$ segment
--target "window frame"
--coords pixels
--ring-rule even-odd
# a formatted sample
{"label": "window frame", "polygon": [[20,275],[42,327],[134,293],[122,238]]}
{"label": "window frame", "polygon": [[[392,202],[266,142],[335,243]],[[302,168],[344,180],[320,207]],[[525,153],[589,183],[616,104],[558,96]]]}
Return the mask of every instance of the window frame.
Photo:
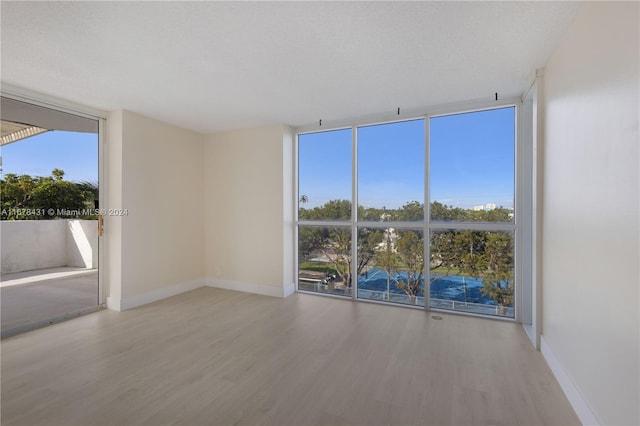
{"label": "window frame", "polygon": [[[373,303],[499,320],[513,322],[521,322],[522,306],[531,302],[526,293],[522,291],[524,278],[522,272],[525,263],[531,267],[532,258],[524,259],[522,255],[525,244],[531,244],[523,230],[531,225],[531,214],[525,213],[527,202],[522,202],[531,196],[531,179],[523,175],[527,164],[531,163],[529,148],[520,146],[523,139],[521,132],[521,114],[522,102],[520,98],[513,97],[495,101],[479,101],[437,106],[403,114],[382,114],[354,120],[315,124],[294,129],[296,137],[294,147],[294,258],[296,285],[296,292],[338,298],[367,303]],[[356,277],[350,297],[300,290],[298,284],[299,265],[298,260],[298,228],[305,225],[310,226],[350,226],[352,233],[352,256],[357,256],[357,236],[360,228],[389,228],[422,230],[424,240],[424,259],[430,259],[430,240],[432,231],[445,229],[512,232],[514,236],[514,308],[515,314],[513,318],[472,313],[468,312],[435,308],[430,308],[430,294],[428,281],[425,286],[424,306],[413,306],[384,301],[357,298],[357,262],[352,262],[352,276]],[[430,118],[514,107],[514,220],[510,222],[448,222],[431,220],[430,179]],[[424,189],[424,217],[423,221],[407,222],[382,222],[358,221],[358,128],[362,127],[388,124],[423,119],[425,128]],[[299,167],[298,144],[300,135],[344,129],[352,129],[352,145],[351,149],[352,167],[352,212],[350,220],[307,220],[299,218],[299,190],[298,183]]]}

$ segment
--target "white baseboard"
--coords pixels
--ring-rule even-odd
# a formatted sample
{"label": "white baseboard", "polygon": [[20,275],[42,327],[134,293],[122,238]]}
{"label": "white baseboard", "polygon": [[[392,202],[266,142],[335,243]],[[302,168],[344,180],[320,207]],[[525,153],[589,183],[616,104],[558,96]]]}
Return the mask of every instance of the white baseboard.
{"label": "white baseboard", "polygon": [[295,293],[296,289],[296,287],[295,283],[291,283],[287,285],[285,285],[284,290],[283,297],[286,298]]}
{"label": "white baseboard", "polygon": [[224,289],[238,291],[263,295],[282,298],[291,295],[295,290],[295,285],[291,284],[283,287],[278,287],[249,283],[220,279],[208,279],[207,281],[209,286]]}
{"label": "white baseboard", "polygon": [[116,299],[109,297],[107,299],[107,308],[111,310],[122,311],[130,309],[160,300],[199,288],[208,285],[208,280],[204,278],[193,280],[172,285],[138,295],[126,298]]}
{"label": "white baseboard", "polygon": [[117,311],[122,311],[121,306],[121,299],[119,299],[111,297],[107,297],[106,302],[107,309]]}
{"label": "white baseboard", "polygon": [[529,324],[523,324],[523,327],[528,337],[534,348],[534,349],[538,350],[539,348],[539,344],[537,341],[536,331],[533,325]]}
{"label": "white baseboard", "polygon": [[578,387],[568,374],[564,366],[556,357],[551,348],[542,335],[540,338],[540,349],[542,354],[557,380],[578,417],[583,425],[602,425],[598,419],[589,403],[583,396]]}

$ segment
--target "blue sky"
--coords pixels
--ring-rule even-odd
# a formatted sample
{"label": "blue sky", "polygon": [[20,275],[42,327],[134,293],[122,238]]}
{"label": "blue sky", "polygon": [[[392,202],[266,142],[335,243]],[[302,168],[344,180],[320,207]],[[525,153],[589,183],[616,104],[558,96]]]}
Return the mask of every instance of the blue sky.
{"label": "blue sky", "polygon": [[[514,180],[514,155],[515,110],[511,107],[485,111],[432,118],[430,124],[430,200],[465,208],[491,203],[513,208]],[[396,123],[358,128],[358,192],[359,204],[370,207],[397,208],[409,201],[424,202],[424,148],[425,132],[423,119]],[[308,196],[307,207],[319,206],[332,199],[351,199],[351,129],[301,135],[299,146],[299,194]]]}
{"label": "blue sky", "polygon": [[68,132],[64,131],[50,131],[3,146],[0,150],[2,158],[2,172],[3,176],[9,173],[19,174],[27,174],[33,176],[50,176],[54,167],[65,171],[64,179],[71,181],[98,181],[98,135],[93,133]]}
{"label": "blue sky", "polygon": [[[491,203],[513,208],[514,180],[514,107],[491,110],[431,118],[430,126],[430,192],[431,200],[465,208]],[[423,202],[424,184],[424,120],[414,120],[404,122],[358,127],[358,195],[360,204],[369,207],[397,208],[410,201]],[[98,134],[52,131],[1,147],[3,174],[11,173],[38,176],[49,176],[53,167],[65,170],[65,179],[71,181],[98,180]],[[299,194],[308,196],[307,207],[319,206],[332,199],[351,199],[351,128],[340,130],[301,135],[299,146]]]}

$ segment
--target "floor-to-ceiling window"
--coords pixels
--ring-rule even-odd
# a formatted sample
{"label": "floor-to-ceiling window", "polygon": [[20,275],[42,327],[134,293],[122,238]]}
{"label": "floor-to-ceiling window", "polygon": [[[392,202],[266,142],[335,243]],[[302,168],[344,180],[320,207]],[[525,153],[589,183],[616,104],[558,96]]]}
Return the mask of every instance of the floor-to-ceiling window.
{"label": "floor-to-ceiling window", "polygon": [[298,180],[299,206],[298,215],[300,222],[298,230],[298,289],[349,296],[352,283],[352,165],[352,128],[298,135]]}
{"label": "floor-to-ceiling window", "polygon": [[425,151],[425,119],[357,127],[357,144],[358,246],[358,290],[357,295],[358,299],[378,300],[404,304],[424,305],[425,277],[424,227]]}
{"label": "floor-to-ceiling window", "polygon": [[298,134],[298,290],[331,294],[355,299],[515,318],[516,156],[516,106],[503,107],[357,126],[334,130],[306,132]]}
{"label": "floor-to-ceiling window", "polygon": [[486,314],[514,317],[515,275],[515,118],[515,107],[503,108],[434,117],[430,118],[429,156],[430,240],[430,307]]}

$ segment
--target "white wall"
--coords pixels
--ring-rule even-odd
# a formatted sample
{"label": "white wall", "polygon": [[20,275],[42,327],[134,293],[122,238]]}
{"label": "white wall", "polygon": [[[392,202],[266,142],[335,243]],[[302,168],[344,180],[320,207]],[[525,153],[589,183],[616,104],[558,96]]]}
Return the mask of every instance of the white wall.
{"label": "white wall", "polygon": [[578,414],[585,423],[640,425],[639,274],[639,104],[639,3],[587,3],[546,66],[544,95],[545,123],[543,235],[543,314],[542,349],[552,368],[569,393]]}
{"label": "white wall", "polygon": [[2,236],[1,242],[2,262],[2,273],[9,273],[64,266],[67,264],[66,240],[67,224],[65,220],[33,220],[29,221],[0,221]]}
{"label": "white wall", "polygon": [[10,273],[49,268],[69,266],[83,268],[97,268],[98,248],[97,221],[93,220],[66,219],[54,220],[1,221],[1,266],[2,273]]}
{"label": "white wall", "polygon": [[294,154],[295,134],[291,128],[285,127],[283,131],[283,219],[283,250],[282,254],[283,280],[285,287],[284,295],[285,297],[291,294],[295,291],[295,280],[294,247],[296,246],[294,228],[294,210],[297,206],[297,201],[294,190],[294,171]]}
{"label": "white wall", "polygon": [[[106,170],[106,206],[111,209],[123,209],[123,159],[122,155],[123,147],[123,120],[124,110],[110,112],[106,121],[105,138],[107,142],[104,150]],[[105,216],[103,233],[107,255],[104,263],[106,271],[103,271],[103,279],[106,283],[107,291],[107,305],[112,309],[120,309],[122,297],[122,220],[123,216]]]}
{"label": "white wall", "polygon": [[105,229],[109,244],[109,262],[108,271],[109,295],[107,302],[111,309],[125,309],[204,285],[204,248],[203,156],[204,140],[202,135],[126,111],[111,113],[107,131],[108,183],[108,208],[126,208],[127,216],[106,218]]}
{"label": "white wall", "polygon": [[86,268],[98,268],[98,220],[80,220],[74,219],[72,220],[66,220],[67,224],[66,241],[67,266]]}
{"label": "white wall", "polygon": [[205,147],[205,254],[206,274],[215,286],[277,296],[286,296],[293,291],[293,273],[292,192],[293,178],[292,174],[293,138],[290,130],[284,125],[209,135]]}
{"label": "white wall", "polygon": [[105,218],[105,234],[108,244],[107,272],[108,292],[107,304],[112,309],[123,310],[207,284],[233,289],[277,296],[287,296],[294,291],[293,238],[293,135],[289,127],[279,126],[204,136],[126,111],[114,111],[107,119],[107,208],[128,210],[127,216],[109,216]]}

